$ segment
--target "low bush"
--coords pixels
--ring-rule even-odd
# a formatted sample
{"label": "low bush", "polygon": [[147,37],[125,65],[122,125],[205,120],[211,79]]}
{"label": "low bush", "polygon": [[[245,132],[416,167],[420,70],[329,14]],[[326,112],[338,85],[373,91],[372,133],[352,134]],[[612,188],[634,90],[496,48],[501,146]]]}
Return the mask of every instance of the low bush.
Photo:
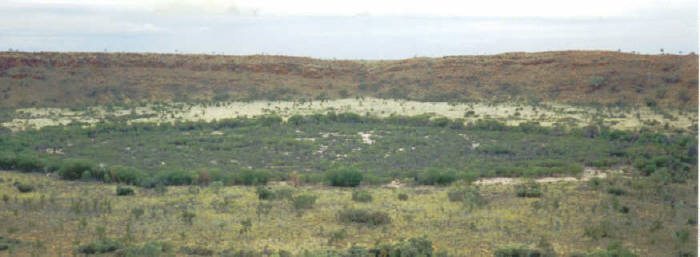
{"label": "low bush", "polygon": [[145,173],[138,169],[132,167],[128,167],[117,165],[110,167],[110,168],[108,173],[112,183],[113,182],[129,184],[140,184]]}
{"label": "low bush", "polygon": [[619,242],[615,241],[608,244],[605,250],[602,249],[596,250],[584,256],[587,257],[636,257],[638,256],[628,249],[624,248]]}
{"label": "low bush", "polygon": [[109,239],[100,239],[91,242],[86,245],[83,245],[78,248],[78,252],[85,254],[100,254],[117,251],[122,245],[117,241]]}
{"label": "low bush", "polygon": [[453,182],[457,179],[457,172],[452,169],[445,169],[432,168],[422,171],[418,177],[418,183],[425,185],[439,185],[441,186],[448,185]]}
{"label": "low bush", "polygon": [[626,191],[622,188],[618,186],[612,186],[608,188],[607,191],[609,194],[618,195],[616,196],[625,195],[626,193]]}
{"label": "low bush", "polygon": [[346,187],[356,187],[362,182],[363,178],[363,174],[359,169],[350,167],[343,167],[329,170],[327,174],[327,178],[331,186]]}
{"label": "low bush", "polygon": [[497,249],[494,253],[494,257],[555,257],[556,254],[523,245],[510,245]]}
{"label": "low bush", "polygon": [[301,194],[294,196],[290,199],[293,205],[296,210],[311,209],[316,201],[317,197],[316,195],[308,194]]}
{"label": "low bush", "polygon": [[16,162],[15,154],[10,152],[0,152],[0,169],[9,170],[11,170],[15,168]]}
{"label": "low bush", "polygon": [[268,187],[264,187],[260,186],[256,188],[256,193],[258,197],[258,199],[263,200],[271,200],[275,199],[275,195],[273,191]]}
{"label": "low bush", "polygon": [[130,187],[127,187],[117,186],[116,190],[116,194],[117,196],[121,196],[134,195],[135,193],[134,189]]}
{"label": "low bush", "polygon": [[174,247],[171,243],[158,241],[149,241],[142,244],[129,246],[124,248],[118,249],[115,253],[116,256],[169,256],[173,254],[173,247]]}
{"label": "low bush", "polygon": [[372,195],[367,191],[363,190],[354,190],[352,194],[352,200],[356,202],[371,202],[373,199]]}
{"label": "low bush", "polygon": [[34,185],[25,183],[16,183],[15,186],[18,190],[19,192],[24,193],[31,192],[35,190],[35,189]]}
{"label": "low bush", "polygon": [[454,187],[447,191],[448,199],[452,202],[461,202],[470,209],[483,206],[488,203],[486,199],[481,196],[480,191],[478,187],[470,186],[464,187]]}
{"label": "low bush", "polygon": [[191,256],[191,255],[206,256],[212,256],[214,255],[214,251],[210,249],[206,248],[202,246],[183,246],[179,248],[179,253],[185,254]]}
{"label": "low bush", "polygon": [[614,237],[614,233],[615,229],[614,225],[610,221],[604,220],[596,224],[591,225],[584,228],[584,236],[589,237],[595,240],[603,238],[610,238]]}
{"label": "low bush", "polygon": [[7,250],[16,245],[20,244],[21,241],[16,239],[6,238],[2,236],[0,236],[0,251],[2,251]]}
{"label": "low bush", "polygon": [[404,193],[399,193],[398,196],[398,200],[403,201],[407,201],[408,199],[408,194]]}
{"label": "low bush", "polygon": [[406,241],[402,240],[394,244],[388,244],[379,246],[374,249],[370,249],[369,252],[374,254],[374,256],[397,256],[401,257],[408,256],[424,257],[435,256],[440,256],[433,253],[433,249],[432,242],[425,237],[420,237],[416,238],[412,238]]}
{"label": "low bush", "polygon": [[391,219],[386,212],[378,211],[372,211],[365,209],[354,209],[343,209],[338,212],[338,219],[342,222],[347,222],[367,224],[373,226],[383,225],[391,223]]}
{"label": "low bush", "polygon": [[516,185],[515,189],[516,191],[516,195],[519,197],[540,197],[542,194],[541,185],[533,180],[530,180],[523,183]]}
{"label": "low bush", "polygon": [[268,187],[258,186],[256,189],[256,194],[258,195],[258,199],[263,200],[282,200],[284,199],[291,200],[294,190],[291,188],[285,187],[274,189]]}
{"label": "low bush", "polygon": [[261,169],[253,170],[255,169],[244,169],[236,174],[235,173],[234,180],[235,184],[252,185],[263,185],[267,184],[270,180],[272,176],[271,172],[267,170]]}
{"label": "low bush", "polygon": [[21,154],[16,156],[15,163],[15,168],[18,170],[25,172],[36,172],[43,171],[44,164],[42,160],[35,156],[30,154]]}
{"label": "low bush", "polygon": [[102,179],[104,176],[95,176],[99,174],[97,166],[92,162],[88,160],[82,159],[69,159],[64,161],[59,170],[58,173],[61,178],[69,180],[77,180],[83,178],[85,173],[89,175],[88,176],[93,178]]}
{"label": "low bush", "polygon": [[189,172],[182,170],[169,170],[160,172],[156,175],[155,182],[162,183],[166,185],[192,185],[196,181],[196,177],[194,173]]}

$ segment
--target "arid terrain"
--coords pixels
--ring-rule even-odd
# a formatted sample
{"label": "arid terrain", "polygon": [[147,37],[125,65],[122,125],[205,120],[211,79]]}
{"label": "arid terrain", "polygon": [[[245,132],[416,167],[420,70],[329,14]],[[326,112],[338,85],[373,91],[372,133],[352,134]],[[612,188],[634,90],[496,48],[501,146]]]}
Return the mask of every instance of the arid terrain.
{"label": "arid terrain", "polygon": [[189,55],[112,53],[0,53],[0,256],[73,256],[402,257],[491,256],[498,257],[660,257],[697,256],[698,228],[698,57],[694,55],[640,55],[616,52],[568,51],[378,61],[309,59],[304,57]]}

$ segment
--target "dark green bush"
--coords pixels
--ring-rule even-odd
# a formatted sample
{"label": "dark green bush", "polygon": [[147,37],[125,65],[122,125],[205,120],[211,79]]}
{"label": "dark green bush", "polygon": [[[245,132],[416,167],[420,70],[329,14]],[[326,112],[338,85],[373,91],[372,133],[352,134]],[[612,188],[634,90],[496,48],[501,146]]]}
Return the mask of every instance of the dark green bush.
{"label": "dark green bush", "polygon": [[519,197],[540,197],[542,194],[541,185],[533,180],[531,180],[526,182],[516,185],[515,189],[516,191],[516,195]]}
{"label": "dark green bush", "polygon": [[474,186],[467,186],[465,187],[455,187],[448,190],[447,195],[449,200],[453,202],[463,202],[464,206],[470,209],[484,206],[489,202],[485,198],[481,196],[479,188]]}
{"label": "dark green bush", "polygon": [[328,171],[327,178],[331,186],[346,187],[353,187],[357,186],[362,182],[363,178],[363,174],[359,169],[348,167],[343,167],[334,169]]}
{"label": "dark green bush", "polygon": [[352,200],[358,202],[371,202],[373,199],[372,195],[367,191],[363,190],[354,190],[352,194]]}
{"label": "dark green bush", "polygon": [[208,256],[212,256],[214,255],[214,251],[210,249],[206,248],[202,246],[183,246],[179,249],[179,253],[190,255]]}
{"label": "dark green bush", "polygon": [[196,181],[196,177],[193,173],[182,170],[169,170],[167,171],[162,171],[157,174],[154,182],[159,182],[168,185],[192,185]]}
{"label": "dark green bush", "polygon": [[585,227],[584,228],[584,236],[586,236],[596,240],[603,238],[610,238],[614,237],[615,228],[613,223],[607,220],[603,220],[599,222]]}
{"label": "dark green bush", "polygon": [[636,257],[638,256],[628,249],[624,248],[617,240],[608,244],[605,250],[600,249],[592,252],[586,255],[586,257]]}
{"label": "dark green bush", "polygon": [[116,190],[116,194],[117,196],[121,196],[134,195],[135,193],[134,189],[130,187],[127,187],[117,186]]}
{"label": "dark green bush", "polygon": [[342,222],[349,222],[367,224],[373,226],[383,225],[391,223],[391,219],[387,213],[380,211],[372,211],[364,209],[343,209],[338,212],[338,219]]}
{"label": "dark green bush", "polygon": [[607,193],[620,196],[621,195],[625,195],[626,193],[626,191],[622,188],[618,186],[612,186],[607,189]]}
{"label": "dark green bush", "polygon": [[9,170],[11,170],[15,168],[16,162],[15,154],[10,152],[0,152],[0,169]]}
{"label": "dark green bush", "polygon": [[35,189],[34,185],[25,183],[16,183],[15,185],[19,192],[24,193],[31,192],[35,190]]}
{"label": "dark green bush", "polygon": [[138,169],[131,167],[127,167],[118,165],[114,165],[109,170],[109,175],[112,182],[122,183],[129,184],[139,184],[144,176],[145,172]]}
{"label": "dark green bush", "polygon": [[428,257],[435,256],[433,250],[432,242],[425,237],[419,237],[417,238],[412,238],[406,241],[400,241],[392,245],[393,244],[380,245],[374,249],[372,249],[368,252],[374,253],[374,256],[387,256],[394,257],[392,256],[405,257]]}
{"label": "dark green bush", "polygon": [[271,200],[275,199],[275,192],[268,187],[264,187],[260,186],[256,188],[256,193],[258,197],[258,199],[263,200]]}
{"label": "dark green bush", "polygon": [[293,205],[296,210],[311,209],[316,201],[317,197],[316,195],[308,194],[301,194],[294,196],[290,199]]}
{"label": "dark green bush", "polygon": [[533,248],[523,245],[511,245],[507,246],[497,249],[494,253],[494,257],[554,257],[557,255],[552,253],[548,253],[545,251],[539,249]]}
{"label": "dark green bush", "polygon": [[121,244],[117,241],[109,239],[100,239],[91,242],[86,245],[83,245],[78,248],[78,252],[85,254],[100,254],[104,253],[113,252],[121,248]]}
{"label": "dark green bush", "polygon": [[93,175],[98,175],[99,172],[98,169],[94,163],[88,160],[82,159],[69,159],[64,161],[61,167],[58,172],[59,176],[64,179],[71,180],[76,180],[81,179],[86,172],[93,178],[100,179],[104,176],[93,176]]}
{"label": "dark green bush", "polygon": [[271,172],[267,170],[260,169],[256,170],[250,169],[244,169],[235,175],[234,179],[237,184],[250,185],[264,185],[268,183],[272,176]]}
{"label": "dark green bush", "polygon": [[170,256],[173,252],[173,247],[174,247],[171,243],[158,241],[149,241],[142,244],[136,245],[132,245],[124,248],[118,249],[115,253],[116,256],[135,256],[133,257],[140,256]]}
{"label": "dark green bush", "polygon": [[439,185],[441,186],[448,185],[453,182],[457,179],[457,172],[452,169],[445,169],[431,168],[425,170],[419,175],[418,180],[419,183],[425,185]]}
{"label": "dark green bush", "polygon": [[398,199],[402,201],[404,201],[408,200],[408,195],[405,193],[399,193],[398,195]]}
{"label": "dark green bush", "polygon": [[25,172],[36,172],[43,171],[44,164],[42,160],[35,156],[30,154],[21,154],[16,156],[15,165],[16,165],[15,169]]}

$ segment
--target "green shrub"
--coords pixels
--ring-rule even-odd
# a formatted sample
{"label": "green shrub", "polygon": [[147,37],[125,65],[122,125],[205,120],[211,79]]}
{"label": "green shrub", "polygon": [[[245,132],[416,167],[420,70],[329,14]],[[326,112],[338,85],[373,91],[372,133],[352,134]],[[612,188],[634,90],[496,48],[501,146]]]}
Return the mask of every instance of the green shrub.
{"label": "green shrub", "polygon": [[629,250],[623,247],[619,242],[615,241],[608,244],[605,250],[600,249],[590,253],[585,256],[587,257],[635,257],[639,256],[635,254]]}
{"label": "green shrub", "polygon": [[15,168],[16,162],[15,154],[10,152],[0,152],[0,169],[9,170],[11,170]]}
{"label": "green shrub", "polygon": [[58,172],[59,176],[64,179],[71,180],[77,180],[82,178],[84,173],[90,174],[91,177],[101,179],[104,177],[102,176],[92,176],[92,174],[98,175],[98,169],[94,163],[88,160],[82,159],[70,159],[64,161],[61,167]]}
{"label": "green shrub", "polygon": [[196,216],[196,214],[192,211],[188,210],[184,210],[181,216],[181,217],[183,221],[187,224],[191,225],[193,224],[193,220]]}
{"label": "green shrub", "polygon": [[533,180],[530,180],[523,183],[516,185],[515,189],[516,191],[516,195],[519,197],[540,197],[542,194],[541,185]]}
{"label": "green shrub", "polygon": [[224,185],[222,181],[215,181],[209,184],[209,188],[211,188],[214,192],[219,193],[221,189],[222,189]]}
{"label": "green shrub", "polygon": [[470,186],[464,187],[454,187],[448,190],[447,193],[448,199],[452,202],[462,202],[467,208],[471,209],[476,207],[480,207],[485,205],[488,203],[486,199],[481,196],[480,191],[478,187]]}
{"label": "green shrub", "polygon": [[607,191],[609,194],[618,195],[616,196],[625,195],[626,193],[626,191],[622,188],[618,186],[612,186],[608,188]]}
{"label": "green shrub", "polygon": [[417,238],[412,238],[407,241],[402,240],[392,245],[380,245],[376,249],[372,249],[369,251],[376,254],[376,256],[383,256],[414,257],[423,257],[440,256],[434,254],[433,249],[432,242],[425,237],[419,237]]}
{"label": "green shrub", "polygon": [[85,254],[100,254],[104,253],[113,252],[117,250],[121,247],[121,244],[117,241],[109,239],[98,239],[100,240],[93,241],[87,244],[88,245],[83,245],[78,248],[78,252]]}
{"label": "green shrub", "polygon": [[439,185],[441,186],[448,185],[453,182],[457,179],[457,172],[452,169],[443,169],[432,168],[425,170],[419,175],[418,180],[419,183],[425,185]]}
{"label": "green shrub", "polygon": [[367,224],[373,226],[383,225],[391,223],[391,219],[387,213],[380,211],[372,211],[364,209],[343,209],[338,212],[338,219],[342,222],[349,222]]}
{"label": "green shrub", "polygon": [[179,249],[179,253],[185,254],[187,255],[212,256],[214,255],[214,251],[210,249],[206,248],[202,246],[183,246]]}
{"label": "green shrub", "polygon": [[109,171],[109,175],[112,182],[122,183],[129,184],[138,184],[141,182],[144,172],[138,169],[132,167],[128,167],[117,165],[110,167]]}
{"label": "green shrub", "polygon": [[356,202],[371,202],[373,199],[372,195],[367,191],[363,190],[354,190],[352,194],[352,200]]}
{"label": "green shrub", "polygon": [[16,156],[15,165],[16,165],[16,169],[25,172],[36,172],[43,171],[44,164],[42,160],[35,156],[30,154],[22,154]]}
{"label": "green shrub", "polygon": [[497,249],[494,253],[494,257],[555,257],[557,254],[549,253],[539,249],[533,248],[523,245],[510,245]]}
{"label": "green shrub", "polygon": [[401,201],[407,201],[408,199],[408,194],[404,193],[399,193],[398,195],[398,199]]}
{"label": "green shrub", "polygon": [[291,198],[291,202],[292,202],[295,209],[298,210],[309,209],[313,208],[313,206],[317,198],[317,196],[316,195],[308,194],[301,194],[294,196]]}
{"label": "green shrub", "polygon": [[117,186],[116,190],[116,194],[117,196],[121,196],[134,195],[135,193],[134,189],[130,187],[127,187]]}
{"label": "green shrub", "polygon": [[115,253],[116,256],[122,256],[133,257],[140,256],[147,257],[170,256],[173,252],[173,247],[174,247],[171,243],[158,241],[150,241],[139,245],[132,245],[124,248],[118,249]]}
{"label": "green shrub", "polygon": [[244,169],[235,175],[234,180],[237,184],[250,185],[263,185],[267,184],[270,179],[271,179],[272,175],[268,170],[264,170],[260,169],[258,170],[248,169]]}
{"label": "green shrub", "polygon": [[346,187],[353,187],[357,186],[362,182],[363,178],[363,174],[359,169],[348,167],[343,167],[335,169],[328,171],[327,178],[331,186]]}
{"label": "green shrub", "polygon": [[596,240],[602,238],[609,238],[614,237],[614,233],[615,229],[614,225],[608,220],[603,220],[596,224],[584,227],[584,236],[586,236]]}
{"label": "green shrub", "polygon": [[271,200],[275,199],[275,193],[268,187],[264,187],[260,186],[256,188],[256,193],[258,197],[258,199],[263,200]]}
{"label": "green shrub", "polygon": [[25,183],[16,183],[15,185],[19,192],[24,193],[31,192],[35,190],[35,189],[34,185]]}
{"label": "green shrub", "polygon": [[166,171],[160,171],[156,177],[155,181],[162,183],[166,185],[192,185],[196,181],[196,177],[193,173],[182,170],[170,170]]}

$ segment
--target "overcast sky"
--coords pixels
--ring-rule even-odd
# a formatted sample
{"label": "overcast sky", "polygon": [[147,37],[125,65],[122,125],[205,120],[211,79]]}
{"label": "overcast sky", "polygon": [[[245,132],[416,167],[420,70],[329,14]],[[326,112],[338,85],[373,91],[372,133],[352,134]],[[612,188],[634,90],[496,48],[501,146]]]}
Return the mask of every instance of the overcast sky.
{"label": "overcast sky", "polygon": [[24,51],[82,51],[192,53],[209,53],[243,55],[260,53],[343,59],[396,59],[420,56],[469,55],[524,51],[528,52],[577,49],[594,50],[617,50],[656,54],[663,48],[667,53],[698,52],[698,6],[696,1],[614,0],[565,1],[561,0],[493,0],[467,1],[349,0],[341,1],[307,0],[298,1],[282,0],[265,1],[243,0],[0,0],[0,50],[17,49]]}

